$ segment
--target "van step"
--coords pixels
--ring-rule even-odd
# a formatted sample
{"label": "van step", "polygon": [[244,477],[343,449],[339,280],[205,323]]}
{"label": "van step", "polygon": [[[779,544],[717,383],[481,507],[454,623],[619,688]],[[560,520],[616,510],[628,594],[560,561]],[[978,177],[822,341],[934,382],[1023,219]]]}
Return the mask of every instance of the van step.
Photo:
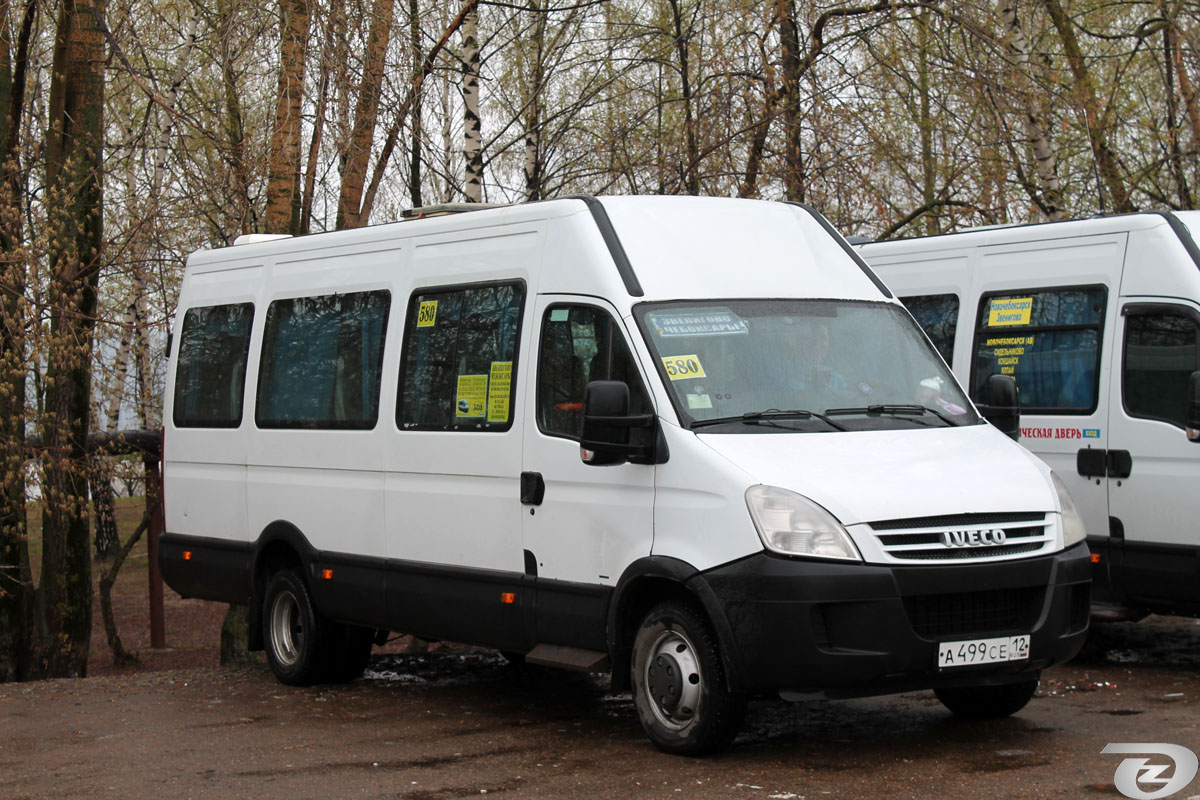
{"label": "van step", "polygon": [[603,652],[558,645],[540,644],[527,654],[525,660],[529,664],[562,668],[586,672],[605,672],[611,669],[607,654]]}

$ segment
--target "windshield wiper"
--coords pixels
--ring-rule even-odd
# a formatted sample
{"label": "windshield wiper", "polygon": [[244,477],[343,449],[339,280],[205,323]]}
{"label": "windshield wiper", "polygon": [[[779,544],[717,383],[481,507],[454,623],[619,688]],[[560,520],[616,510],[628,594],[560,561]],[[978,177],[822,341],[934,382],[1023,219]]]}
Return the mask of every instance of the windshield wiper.
{"label": "windshield wiper", "polygon": [[839,431],[844,431],[848,429],[830,419],[826,415],[803,409],[784,410],[771,408],[764,411],[746,412],[740,416],[724,417],[697,421],[692,423],[692,429],[714,425],[739,422],[752,425],[763,424],[773,425],[778,421],[793,419],[798,420],[816,419]]}
{"label": "windshield wiper", "polygon": [[901,416],[905,415],[922,416],[926,414],[932,414],[949,426],[957,426],[958,424],[942,413],[930,407],[916,404],[875,404],[863,407],[834,408],[825,410],[826,415],[838,415],[861,414],[875,415],[884,414]]}

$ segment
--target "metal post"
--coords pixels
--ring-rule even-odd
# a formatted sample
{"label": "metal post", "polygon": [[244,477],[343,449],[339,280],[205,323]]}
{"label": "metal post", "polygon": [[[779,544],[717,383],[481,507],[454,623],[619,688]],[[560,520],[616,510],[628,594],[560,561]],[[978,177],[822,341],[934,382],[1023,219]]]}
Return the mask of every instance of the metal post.
{"label": "metal post", "polygon": [[162,486],[159,456],[146,453],[143,459],[145,474],[146,498],[147,507],[152,510],[151,517],[147,532],[150,625],[151,647],[157,649],[165,647],[163,583],[158,561],[158,539],[165,526],[162,502]]}

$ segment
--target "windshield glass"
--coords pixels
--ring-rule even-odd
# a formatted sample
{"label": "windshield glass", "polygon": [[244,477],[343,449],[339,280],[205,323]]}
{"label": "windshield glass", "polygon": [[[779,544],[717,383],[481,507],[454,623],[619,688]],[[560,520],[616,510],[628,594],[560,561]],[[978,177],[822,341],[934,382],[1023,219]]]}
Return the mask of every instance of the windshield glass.
{"label": "windshield glass", "polygon": [[974,424],[980,419],[908,313],[894,304],[853,301],[775,300],[733,300],[729,301],[642,304],[635,308],[636,319],[654,354],[660,374],[685,425],[716,432],[872,430]]}

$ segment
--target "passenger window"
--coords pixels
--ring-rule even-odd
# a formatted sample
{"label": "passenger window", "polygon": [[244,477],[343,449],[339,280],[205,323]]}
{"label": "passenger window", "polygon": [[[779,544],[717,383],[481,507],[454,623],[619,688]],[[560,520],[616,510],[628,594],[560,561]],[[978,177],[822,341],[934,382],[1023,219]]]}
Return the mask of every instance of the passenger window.
{"label": "passenger window", "polygon": [[917,296],[901,298],[903,303],[924,331],[948,365],[953,365],[952,359],[959,308],[959,298],[952,294]]}
{"label": "passenger window", "polygon": [[1197,345],[1197,320],[1185,310],[1157,309],[1127,310],[1123,359],[1122,386],[1124,406],[1130,416],[1162,420],[1186,429],[1187,395],[1189,376],[1200,367],[1200,356]]}
{"label": "passenger window", "polygon": [[278,300],[271,303],[266,318],[256,406],[256,424],[261,428],[372,429],[377,421],[381,367],[390,301],[390,292],[376,291]]}
{"label": "passenger window", "polygon": [[174,392],[173,422],[178,427],[236,428],[241,424],[246,368],[254,305],[245,303],[188,309],[185,315],[180,336]]}
{"label": "passenger window", "polygon": [[396,420],[398,426],[405,429],[503,431],[511,428],[516,370],[516,360],[524,286],[520,282],[496,285],[443,289],[413,295],[408,312]]}
{"label": "passenger window", "polygon": [[[630,386],[630,414],[650,413],[652,408],[636,365],[619,327],[608,313],[594,306],[559,306],[549,307],[543,320],[539,358],[537,393],[537,417],[540,430],[547,434],[579,439],[585,387],[591,380],[621,380]],[[647,430],[633,429],[631,443],[638,443],[638,437],[650,435]]]}
{"label": "passenger window", "polygon": [[975,359],[972,380],[972,399],[982,403],[981,391],[988,377],[994,374],[1012,375],[1017,381],[1021,410],[1037,413],[1092,413],[1097,405],[1100,352],[1099,344],[1107,293],[1104,287],[1042,290],[984,296],[981,301],[975,345]]}

